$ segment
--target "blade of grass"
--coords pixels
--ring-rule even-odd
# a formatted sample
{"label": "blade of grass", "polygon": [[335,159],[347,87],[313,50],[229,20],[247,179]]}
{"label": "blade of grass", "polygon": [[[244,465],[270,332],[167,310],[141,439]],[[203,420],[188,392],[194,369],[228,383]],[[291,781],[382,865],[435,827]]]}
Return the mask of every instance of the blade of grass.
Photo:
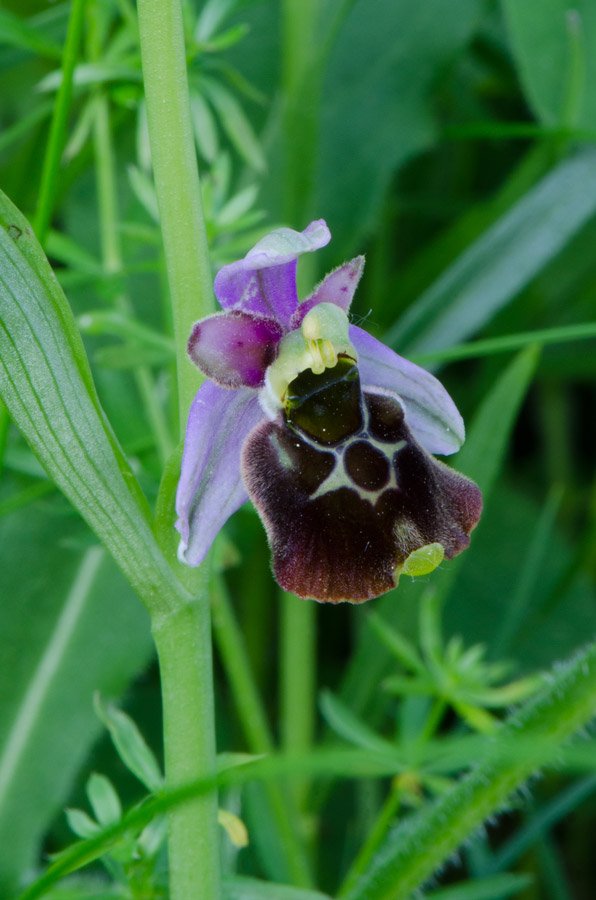
{"label": "blade of grass", "polygon": [[530,816],[518,830],[494,855],[491,861],[491,866],[486,874],[497,873],[509,868],[516,863],[523,854],[543,837],[555,824],[563,819],[596,791],[596,775],[591,774],[573,783]]}
{"label": "blade of grass", "polygon": [[[243,638],[237,623],[223,578],[219,576],[212,580],[211,594],[214,635],[236,705],[249,748],[254,754],[271,754],[274,750],[274,744],[264,708],[255,683]],[[289,877],[300,885],[309,886],[311,878],[304,848],[300,842],[295,810],[280,785],[270,784],[267,790],[267,795],[277,830],[282,838],[280,843],[281,851],[286,857],[285,862]]]}
{"label": "blade of grass", "polygon": [[462,341],[492,319],[496,313],[513,300],[531,280],[571,239],[596,211],[596,153],[590,148],[561,163],[455,260],[395,324],[386,335],[386,341],[406,355],[440,349]]}
{"label": "blade of grass", "polygon": [[543,562],[550,545],[558,511],[563,497],[563,488],[555,487],[550,492],[545,503],[528,550],[526,561],[510,599],[506,605],[500,625],[490,647],[491,656],[495,659],[504,658],[510,645],[524,618],[534,591],[539,581]]}
{"label": "blade of grass", "polygon": [[72,95],[73,75],[79,52],[87,0],[73,0],[62,60],[62,80],[57,94],[42,172],[38,203],[34,224],[34,228],[41,244],[45,242],[52,215],[56,193],[62,153],[65,145],[66,129]]}
{"label": "blade of grass", "polygon": [[443,363],[464,359],[475,358],[480,358],[491,355],[525,348],[530,344],[544,345],[596,338],[596,323],[589,322],[581,324],[531,331],[463,344],[425,353],[417,353],[411,354],[411,359],[421,365],[438,362]]}

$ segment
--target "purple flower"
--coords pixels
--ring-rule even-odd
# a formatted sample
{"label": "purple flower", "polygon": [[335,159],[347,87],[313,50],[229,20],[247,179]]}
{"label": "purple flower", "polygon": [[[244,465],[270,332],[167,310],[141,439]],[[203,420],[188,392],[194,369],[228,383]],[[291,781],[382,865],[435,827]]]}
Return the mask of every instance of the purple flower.
{"label": "purple flower", "polygon": [[398,355],[358,327],[349,324],[347,314],[363,268],[364,257],[355,258],[328,274],[306,301],[298,302],[296,283],[297,256],[325,246],[331,238],[324,220],[317,220],[300,233],[283,227],[267,235],[242,260],[223,267],[215,279],[215,293],[224,311],[197,322],[187,345],[191,359],[208,378],[195,397],[189,416],[177,501],[180,561],[199,566],[226,519],[250,497],[265,525],[272,553],[274,574],[282,587],[302,597],[331,602],[367,600],[394,588],[401,573],[423,575],[466,548],[483,506],[478,486],[429,455],[454,453],[464,441],[464,424],[450,396],[432,375]]}

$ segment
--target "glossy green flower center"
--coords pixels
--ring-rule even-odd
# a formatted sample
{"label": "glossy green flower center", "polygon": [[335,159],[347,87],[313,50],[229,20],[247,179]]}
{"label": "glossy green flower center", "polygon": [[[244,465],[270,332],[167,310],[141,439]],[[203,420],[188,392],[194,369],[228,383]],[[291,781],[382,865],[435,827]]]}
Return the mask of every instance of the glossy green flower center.
{"label": "glossy green flower center", "polygon": [[302,373],[310,370],[316,377],[335,367],[340,356],[349,358],[354,364],[358,356],[349,338],[349,322],[346,314],[340,307],[330,303],[320,303],[306,314],[299,328],[286,335],[280,342],[276,360],[267,369],[264,392],[266,405],[273,410],[285,407],[287,402],[288,387]]}

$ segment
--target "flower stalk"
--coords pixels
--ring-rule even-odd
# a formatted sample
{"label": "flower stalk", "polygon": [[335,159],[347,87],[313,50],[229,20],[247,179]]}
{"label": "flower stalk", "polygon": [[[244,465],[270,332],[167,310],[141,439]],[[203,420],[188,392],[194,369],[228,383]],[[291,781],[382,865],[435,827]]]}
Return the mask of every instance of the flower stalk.
{"label": "flower stalk", "polygon": [[[181,0],[138,0],[138,12],[141,50],[153,168],[161,221],[176,346],[180,431],[184,429],[190,404],[200,382],[197,371],[187,362],[186,345],[193,321],[213,310],[211,275],[196,156],[192,139]],[[211,776],[215,770],[215,747],[210,617],[207,591],[208,566],[180,575],[194,600],[153,621],[153,631],[159,659],[162,688],[166,774],[168,788]],[[172,809],[169,815],[170,900],[217,900],[220,896],[220,868],[218,847],[216,791],[211,791],[201,798]]]}
{"label": "flower stalk", "polygon": [[180,0],[139,0],[138,6],[141,52],[151,150],[156,190],[160,214],[173,317],[178,377],[180,431],[184,430],[189,407],[199,385],[198,372],[187,362],[186,345],[194,321],[215,310],[205,224],[203,215],[196,155],[192,136],[182,14]]}

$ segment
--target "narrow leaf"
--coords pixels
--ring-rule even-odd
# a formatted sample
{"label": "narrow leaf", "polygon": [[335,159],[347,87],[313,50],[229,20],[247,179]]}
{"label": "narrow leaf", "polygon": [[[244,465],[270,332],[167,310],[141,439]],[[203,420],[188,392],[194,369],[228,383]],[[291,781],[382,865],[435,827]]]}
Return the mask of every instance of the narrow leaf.
{"label": "narrow leaf", "polygon": [[187,593],[176,580],[157,544],[151,530],[147,505],[101,410],[84,351],[70,308],[27,222],[4,195],[0,195],[0,383],[0,392],[14,420],[34,450],[44,468],[83,516],[114,557],[130,582],[147,604],[164,609],[174,595],[186,600]]}
{"label": "narrow leaf", "polygon": [[205,78],[201,80],[201,86],[219,115],[221,123],[234,147],[243,159],[256,171],[260,173],[264,172],[266,168],[266,163],[262,148],[244,111],[233,95],[219,83],[210,79]]}
{"label": "narrow leaf", "polygon": [[514,300],[527,285],[566,245],[596,211],[596,152],[591,149],[580,153],[560,164],[508,212],[469,247],[418,299],[386,334],[386,341],[406,355],[440,349],[461,342],[493,319],[497,312]]}
{"label": "narrow leaf", "polygon": [[366,749],[372,749],[378,752],[391,754],[395,752],[395,748],[387,741],[380,737],[337,698],[329,691],[323,691],[320,700],[321,711],[327,722],[336,733],[351,743]]}
{"label": "narrow leaf", "polygon": [[244,877],[229,877],[224,879],[223,886],[223,892],[224,900],[332,900],[327,895],[316,891],[268,882],[260,881],[256,879]]}
{"label": "narrow leaf", "polygon": [[115,747],[120,757],[129,770],[153,793],[160,791],[163,786],[163,777],[156,759],[134,722],[127,714],[115,707],[103,703],[96,694],[95,703],[96,711],[99,716],[109,731]]}
{"label": "narrow leaf", "polygon": [[503,900],[507,897],[518,894],[532,883],[532,878],[526,875],[503,874],[456,885],[426,894],[427,900]]}

